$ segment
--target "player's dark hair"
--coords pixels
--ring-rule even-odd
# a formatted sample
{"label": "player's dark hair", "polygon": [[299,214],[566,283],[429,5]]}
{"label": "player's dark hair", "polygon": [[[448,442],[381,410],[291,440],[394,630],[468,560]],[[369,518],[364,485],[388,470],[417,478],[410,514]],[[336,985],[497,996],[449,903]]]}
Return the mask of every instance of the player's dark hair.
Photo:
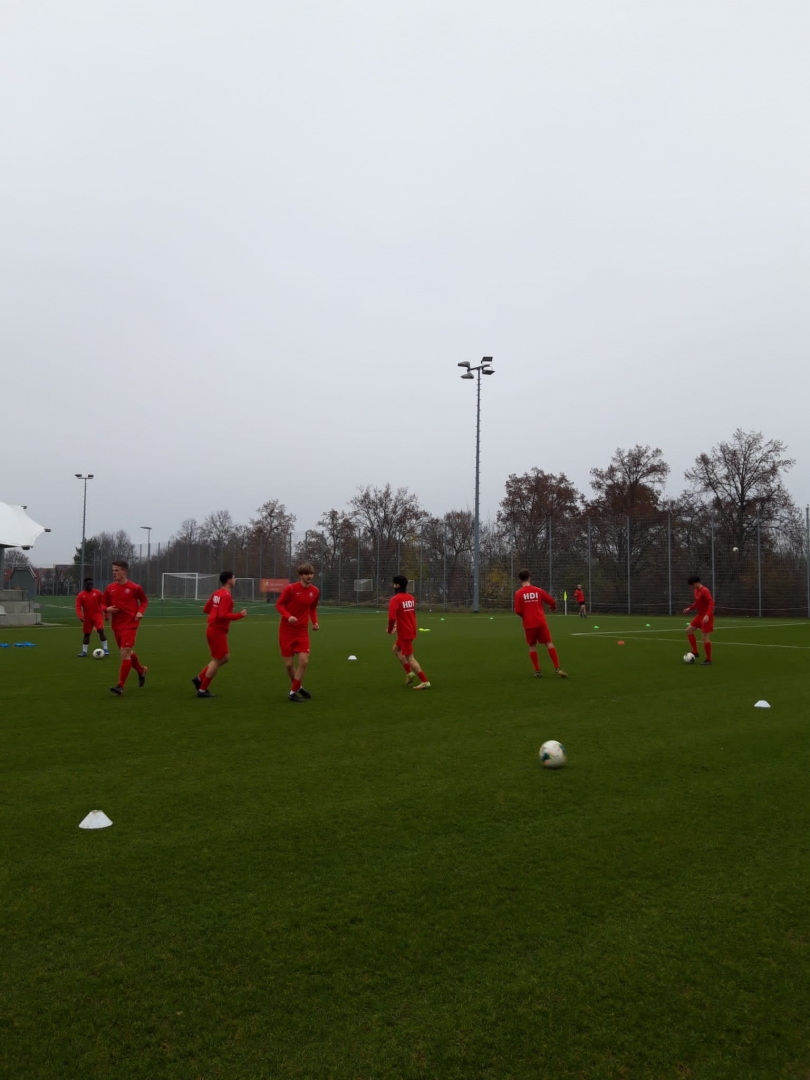
{"label": "player's dark hair", "polygon": [[688,584],[692,585],[701,583],[701,578],[697,575],[693,575],[688,578]]}
{"label": "player's dark hair", "polygon": [[518,577],[520,581],[529,581],[531,577],[531,572],[527,569],[523,569],[519,571]]}
{"label": "player's dark hair", "polygon": [[393,577],[392,581],[396,588],[396,592],[403,592],[407,591],[408,581],[407,577],[405,575],[399,574]]}
{"label": "player's dark hair", "polygon": [[112,566],[117,566],[126,571],[128,571],[129,567],[127,560],[122,559],[117,559],[112,561]]}
{"label": "player's dark hair", "polygon": [[85,586],[94,584],[93,583],[93,578],[87,577],[85,578],[84,579],[84,584]]}
{"label": "player's dark hair", "polygon": [[231,579],[235,577],[235,572],[224,570],[219,575],[220,584],[224,585]]}
{"label": "player's dark hair", "polygon": [[310,563],[300,563],[297,569],[298,576],[305,574],[314,574],[315,572],[314,566]]}

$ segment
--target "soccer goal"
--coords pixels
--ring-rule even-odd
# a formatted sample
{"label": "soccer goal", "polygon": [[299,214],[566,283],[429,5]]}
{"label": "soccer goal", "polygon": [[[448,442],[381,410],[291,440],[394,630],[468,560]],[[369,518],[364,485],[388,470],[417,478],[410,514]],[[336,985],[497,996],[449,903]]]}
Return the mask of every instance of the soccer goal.
{"label": "soccer goal", "polygon": [[219,574],[181,573],[162,573],[161,578],[161,599],[181,599],[204,600],[219,587]]}
{"label": "soccer goal", "polygon": [[373,592],[374,588],[374,583],[373,579],[354,579],[354,587],[353,591],[358,593],[367,592]]}
{"label": "soccer goal", "polygon": [[255,578],[235,577],[234,584],[233,596],[235,600],[246,601],[255,601]]}

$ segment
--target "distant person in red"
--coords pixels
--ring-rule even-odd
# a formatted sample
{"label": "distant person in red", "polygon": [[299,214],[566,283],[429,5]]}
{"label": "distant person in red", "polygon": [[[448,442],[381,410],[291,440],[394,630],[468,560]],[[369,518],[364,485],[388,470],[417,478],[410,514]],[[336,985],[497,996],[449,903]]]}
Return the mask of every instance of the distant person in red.
{"label": "distant person in red", "polygon": [[567,675],[560,667],[558,655],[553,643],[551,634],[543,608],[544,603],[554,612],[557,602],[542,589],[531,584],[530,570],[522,569],[518,576],[523,585],[516,591],[514,599],[514,611],[522,620],[535,678],[541,677],[537,648],[538,642],[545,645],[558,677],[567,679]]}
{"label": "distant person in red", "polygon": [[291,684],[289,695],[290,702],[298,702],[311,699],[312,695],[302,685],[309,661],[310,647],[308,628],[311,619],[313,630],[318,631],[317,610],[319,591],[313,584],[314,568],[310,563],[303,563],[297,567],[299,582],[286,585],[275,604],[281,616],[279,631],[280,650]]}
{"label": "distant person in red", "polygon": [[104,613],[102,605],[102,595],[101,591],[93,587],[93,578],[84,578],[84,589],[77,594],[75,607],[78,618],[82,621],[83,635],[84,633],[82,652],[76,655],[80,658],[87,658],[90,639],[93,628],[97,631],[102,644],[105,657],[109,655],[108,641],[104,630]]}
{"label": "distant person in red", "polygon": [[575,600],[579,606],[579,616],[583,618],[587,616],[585,597],[581,585],[577,585],[574,594]]}
{"label": "distant person in red", "polygon": [[407,592],[408,578],[400,574],[392,578],[396,591],[389,603],[387,634],[392,634],[396,625],[397,636],[393,649],[393,653],[406,672],[406,686],[415,676],[419,680],[414,690],[424,690],[431,685],[413,652],[413,642],[417,633],[416,610],[416,602],[413,596]]}
{"label": "distant person in red", "polygon": [[116,642],[120,650],[121,662],[118,684],[110,689],[113,694],[119,696],[123,694],[125,684],[132,668],[137,672],[139,686],[144,687],[146,680],[147,668],[141,664],[134,650],[137,633],[144,613],[148,605],[148,599],[142,588],[128,579],[128,563],[122,559],[112,562],[113,581],[104,591],[102,600],[107,616],[111,616],[111,623]]}
{"label": "distant person in red", "polygon": [[699,655],[695,630],[699,629],[702,633],[705,655],[704,665],[712,665],[712,647],[711,636],[714,624],[714,602],[710,590],[701,584],[700,576],[694,575],[688,579],[688,584],[693,585],[694,597],[694,603],[683,610],[685,614],[695,610],[698,612],[687,628],[687,635],[691,651],[697,659]]}
{"label": "distant person in red", "polygon": [[191,680],[197,691],[197,698],[212,698],[209,687],[220,667],[229,662],[230,656],[229,652],[228,635],[231,623],[244,618],[248,614],[246,609],[234,614],[233,590],[236,576],[230,571],[222,571],[219,576],[222,587],[211,595],[203,608],[203,612],[209,616],[206,634],[212,659],[200,673]]}

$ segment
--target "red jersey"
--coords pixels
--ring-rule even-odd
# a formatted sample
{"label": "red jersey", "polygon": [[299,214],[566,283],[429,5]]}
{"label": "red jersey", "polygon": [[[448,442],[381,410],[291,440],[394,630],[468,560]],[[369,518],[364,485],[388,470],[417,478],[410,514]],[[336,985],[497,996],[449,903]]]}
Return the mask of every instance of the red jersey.
{"label": "red jersey", "polygon": [[102,602],[102,592],[94,587],[91,591],[83,590],[77,594],[75,608],[78,617],[84,621],[94,621],[104,610],[104,605]]}
{"label": "red jersey", "polygon": [[576,589],[574,593],[574,597],[576,602],[582,605],[585,601],[584,593],[581,589]]}
{"label": "red jersey", "polygon": [[406,592],[399,592],[390,599],[388,613],[388,634],[392,632],[396,623],[397,637],[402,640],[413,641],[417,634],[416,607],[416,602],[413,596]]}
{"label": "red jersey", "polygon": [[228,632],[231,622],[239,620],[245,617],[243,613],[233,613],[234,604],[232,591],[225,586],[212,594],[202,610],[208,615],[208,625],[224,632]]}
{"label": "red jersey", "polygon": [[516,591],[514,601],[514,610],[522,619],[525,629],[546,625],[546,619],[543,604],[547,604],[553,612],[556,608],[556,601],[542,589],[531,584],[527,584]]}
{"label": "red jersey", "polygon": [[695,599],[693,603],[686,611],[691,611],[697,609],[698,616],[702,618],[707,616],[712,617],[714,610],[714,603],[712,595],[709,589],[705,586],[701,585],[695,595]]}
{"label": "red jersey", "polygon": [[[285,587],[275,605],[282,617],[282,626],[291,630],[307,631],[310,618],[313,624],[317,624],[317,605],[319,597],[319,589],[313,585],[305,586],[299,582],[295,582]],[[289,625],[288,621],[291,616],[296,618],[297,624]]]}
{"label": "red jersey", "polygon": [[129,580],[122,583],[114,581],[106,588],[102,596],[102,604],[104,608],[114,607],[120,609],[111,614],[111,623],[113,630],[130,626],[136,621],[135,616],[139,611],[142,615],[148,605],[148,600],[144,591],[139,585]]}

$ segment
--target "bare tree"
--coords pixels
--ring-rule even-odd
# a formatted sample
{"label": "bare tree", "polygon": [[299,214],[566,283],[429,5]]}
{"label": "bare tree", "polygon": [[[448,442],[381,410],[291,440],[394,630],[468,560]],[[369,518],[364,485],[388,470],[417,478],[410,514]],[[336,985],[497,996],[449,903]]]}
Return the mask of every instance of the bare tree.
{"label": "bare tree", "polygon": [[250,519],[250,526],[257,535],[261,534],[265,540],[274,537],[286,536],[293,531],[296,519],[295,515],[288,512],[285,505],[276,499],[271,499],[262,504],[256,511],[256,516]]}
{"label": "bare tree", "polygon": [[761,529],[779,524],[794,528],[799,513],[783,481],[783,475],[793,467],[796,459],[785,457],[786,444],[777,439],[766,440],[761,432],[745,432],[738,428],[730,440],[714,446],[709,453],[703,453],[698,456],[693,467],[685,472],[685,479],[691,483],[691,493],[709,506],[721,531],[732,544],[741,550],[756,537],[758,515]]}
{"label": "bare tree", "polygon": [[628,450],[618,447],[606,469],[591,468],[591,486],[596,494],[590,508],[618,516],[640,516],[658,508],[671,467],[664,461],[661,448],[637,445]]}
{"label": "bare tree", "polygon": [[507,478],[504,497],[497,515],[497,522],[501,531],[507,534],[511,542],[524,559],[532,561],[546,551],[548,540],[548,524],[551,517],[560,528],[578,522],[584,498],[563,473],[558,475],[545,472],[536,467],[523,475],[512,474]]}
{"label": "bare tree", "polygon": [[350,500],[351,516],[356,524],[376,537],[384,550],[389,550],[398,538],[407,537],[415,531],[426,517],[425,512],[420,507],[417,496],[404,487],[393,490],[389,483],[383,488],[368,486],[358,488],[358,493]]}
{"label": "bare tree", "polygon": [[195,518],[188,518],[183,520],[177,532],[171,539],[174,543],[185,545],[189,545],[197,543],[200,538],[200,526]]}
{"label": "bare tree", "polygon": [[222,553],[232,536],[235,526],[229,510],[220,510],[209,513],[203,521],[200,531],[201,538],[212,547],[217,554],[218,561],[222,562]]}
{"label": "bare tree", "polygon": [[31,565],[29,557],[20,548],[8,548],[5,550],[4,561],[6,569],[13,569],[29,567]]}
{"label": "bare tree", "polygon": [[317,523],[319,530],[311,535],[317,538],[325,565],[334,566],[337,560],[338,551],[352,543],[354,535],[354,525],[350,517],[344,512],[334,509],[330,509],[322,514]]}

